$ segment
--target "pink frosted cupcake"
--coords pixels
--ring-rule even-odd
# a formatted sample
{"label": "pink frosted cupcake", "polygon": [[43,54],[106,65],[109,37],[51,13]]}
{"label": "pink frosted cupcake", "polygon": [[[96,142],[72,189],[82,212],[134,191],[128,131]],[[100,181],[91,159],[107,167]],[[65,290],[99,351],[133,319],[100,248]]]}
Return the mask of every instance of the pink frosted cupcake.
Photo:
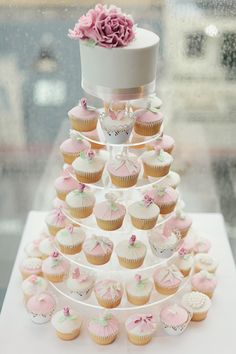
{"label": "pink frosted cupcake", "polygon": [[64,201],[68,193],[75,189],[79,187],[79,182],[74,179],[76,178],[71,177],[71,176],[67,170],[65,170],[62,175],[56,179],[54,185],[56,192],[58,198]]}
{"label": "pink frosted cupcake", "polygon": [[30,297],[41,293],[46,291],[48,287],[48,283],[47,280],[39,276],[33,274],[27,278],[22,282],[22,289],[24,296],[25,301],[27,301]]}
{"label": "pink frosted cupcake", "polygon": [[173,263],[172,265],[160,268],[159,268],[154,272],[153,277],[156,290],[161,294],[166,295],[170,295],[175,293],[178,289],[182,281],[183,277],[182,273],[179,270]]}
{"label": "pink frosted cupcake", "polygon": [[187,234],[192,224],[192,220],[190,216],[189,216],[183,212],[183,203],[180,203],[180,204],[176,210],[175,215],[173,216],[166,222],[164,227],[168,229],[180,231],[181,236],[183,239]]}
{"label": "pink frosted cupcake", "polygon": [[158,185],[157,188],[153,188],[151,192],[152,192],[154,200],[154,202],[160,209],[160,213],[163,214],[167,214],[171,213],[174,209],[177,203],[178,199],[178,192],[174,189],[170,187],[162,188],[158,188]]}
{"label": "pink frosted cupcake", "polygon": [[63,213],[61,208],[57,208],[59,209],[54,209],[50,211],[46,217],[45,221],[48,227],[49,233],[53,236],[55,236],[57,232],[65,227],[67,223],[67,220],[64,214]]}
{"label": "pink frosted cupcake", "polygon": [[125,207],[121,204],[116,202],[117,197],[112,193],[108,193],[104,196],[106,197],[106,201],[96,204],[93,211],[96,218],[97,224],[100,228],[104,230],[111,231],[121,228],[126,212],[126,211]]}
{"label": "pink frosted cupcake", "polygon": [[72,164],[73,161],[78,157],[79,157],[81,152],[90,149],[91,145],[89,142],[84,139],[82,139],[80,135],[74,131],[70,129],[70,138],[65,140],[60,146],[60,150],[63,156],[64,162],[68,164]]}
{"label": "pink frosted cupcake", "polygon": [[212,298],[214,292],[217,285],[217,283],[216,276],[213,274],[209,272],[203,270],[199,272],[195,274],[194,274],[191,280],[192,288],[193,291],[197,291],[202,293],[206,295],[210,298]]}
{"label": "pink frosted cupcake", "polygon": [[122,298],[123,292],[123,288],[120,282],[114,280],[110,280],[106,279],[108,280],[102,280],[95,283],[94,291],[98,302],[100,305],[106,308],[112,308],[117,307],[120,303]]}
{"label": "pink frosted cupcake", "polygon": [[131,218],[132,225],[141,230],[146,230],[154,228],[156,224],[159,214],[160,210],[158,206],[154,203],[154,200],[150,194],[146,193],[144,196],[142,201],[135,202],[130,205],[128,209],[128,212]]}
{"label": "pink frosted cupcake", "polygon": [[80,101],[80,105],[76,106],[69,111],[68,114],[69,118],[72,128],[78,131],[84,132],[87,131],[91,131],[95,129],[96,129],[98,117],[99,115],[97,111],[94,107],[87,106],[87,99],[83,97]]}
{"label": "pink frosted cupcake", "polygon": [[64,276],[66,275],[69,269],[69,262],[62,257],[58,252],[54,252],[52,255],[43,261],[42,268],[43,274],[45,278],[52,282],[59,282],[63,281]]}
{"label": "pink frosted cupcake", "polygon": [[91,215],[92,214],[94,205],[96,200],[94,195],[84,184],[80,183],[78,183],[78,187],[69,193],[66,197],[66,203],[68,207],[70,214],[75,218],[85,218]]}
{"label": "pink frosted cupcake", "polygon": [[108,262],[110,259],[113,249],[113,243],[109,238],[105,237],[97,236],[93,235],[93,236],[89,238],[84,242],[83,247],[83,251],[85,255],[88,262],[95,265],[102,265]]}
{"label": "pink frosted cupcake", "polygon": [[147,149],[150,150],[156,150],[154,149],[158,146],[159,147],[166,152],[170,154],[171,154],[174,148],[175,144],[175,143],[174,139],[170,136],[164,134],[164,135],[161,136],[156,138],[155,140],[147,144]]}
{"label": "pink frosted cupcake", "polygon": [[145,136],[151,136],[157,134],[160,130],[163,120],[163,114],[158,110],[154,108],[149,108],[145,109],[137,110],[135,113],[136,120],[134,125],[134,129],[137,134]]}
{"label": "pink frosted cupcake", "polygon": [[194,245],[193,250],[195,254],[202,253],[208,253],[211,247],[211,245],[210,241],[205,238],[201,237],[197,239]]}
{"label": "pink frosted cupcake", "polygon": [[21,276],[22,274],[23,279],[25,279],[29,276],[31,275],[35,275],[40,276],[42,273],[42,260],[39,258],[35,257],[32,257],[24,259],[20,266]]}
{"label": "pink frosted cupcake", "polygon": [[102,177],[103,172],[105,164],[105,161],[100,157],[96,156],[95,152],[90,149],[85,152],[81,152],[80,156],[73,161],[73,166],[77,180],[83,183],[95,183],[99,181]]}
{"label": "pink frosted cupcake", "polygon": [[152,314],[135,314],[133,315],[129,316],[125,323],[126,331],[127,329],[128,338],[130,342],[136,345],[144,345],[150,342],[154,333],[155,333],[157,326],[156,320],[154,318]]}
{"label": "pink frosted cupcake", "polygon": [[28,301],[26,306],[27,310],[30,315],[32,321],[37,324],[43,324],[49,322],[56,307],[56,303],[54,297],[48,293],[44,292],[39,294],[38,294],[31,297]]}
{"label": "pink frosted cupcake", "polygon": [[125,188],[130,187],[136,184],[137,182],[141,167],[140,164],[137,159],[134,155],[133,155],[122,154],[118,155],[108,163],[107,167],[112,183],[116,186]]}
{"label": "pink frosted cupcake", "polygon": [[182,334],[187,327],[192,317],[190,312],[189,312],[184,308],[176,304],[166,305],[161,311],[160,314],[160,320],[163,328],[165,332],[169,335],[177,335]]}
{"label": "pink frosted cupcake", "polygon": [[90,320],[88,324],[88,330],[91,337],[94,342],[101,345],[106,345],[112,343],[116,338],[118,334],[119,330],[119,323],[117,319],[110,313],[104,313]]}

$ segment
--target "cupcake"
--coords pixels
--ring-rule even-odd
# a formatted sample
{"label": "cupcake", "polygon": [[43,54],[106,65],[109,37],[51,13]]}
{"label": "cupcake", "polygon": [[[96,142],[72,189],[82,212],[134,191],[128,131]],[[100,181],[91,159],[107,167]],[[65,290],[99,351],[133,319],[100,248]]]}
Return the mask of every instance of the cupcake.
{"label": "cupcake", "polygon": [[107,167],[112,183],[116,186],[125,188],[129,187],[134,186],[137,182],[141,167],[137,159],[134,155],[128,155],[123,153],[123,154],[118,155],[108,163]]}
{"label": "cupcake", "polygon": [[142,278],[141,274],[136,274],[133,279],[128,281],[126,285],[126,292],[128,301],[132,304],[137,305],[143,305],[147,303],[149,301],[151,294],[153,286],[152,282],[147,278]]}
{"label": "cupcake", "polygon": [[68,193],[79,187],[79,182],[75,180],[76,179],[72,177],[66,169],[61,176],[56,179],[54,185],[58,199],[65,200],[66,197]]}
{"label": "cupcake", "polygon": [[68,278],[66,282],[67,287],[72,297],[78,300],[84,300],[89,298],[93,289],[94,284],[95,280],[93,275],[86,273],[81,272],[79,267],[76,267],[71,273]]}
{"label": "cupcake", "polygon": [[82,324],[82,321],[80,317],[77,312],[73,310],[68,307],[63,308],[65,309],[59,311],[54,314],[51,320],[51,325],[55,328],[57,336],[61,339],[64,340],[72,340],[78,337],[80,333],[80,329]]}
{"label": "cupcake", "polygon": [[86,153],[81,153],[79,157],[75,159],[75,160],[72,165],[75,171],[75,173],[77,180],[83,183],[95,183],[99,181],[101,179],[103,172],[105,164],[105,161],[99,157],[98,158],[93,150],[87,150]]}
{"label": "cupcake", "polygon": [[124,110],[116,112],[109,109],[109,110],[106,114],[105,112],[101,115],[101,119],[100,121],[106,142],[114,144],[120,144],[124,143],[128,140],[133,128],[134,120],[133,114],[125,111]]}
{"label": "cupcake", "polygon": [[66,275],[69,269],[69,262],[62,257],[58,252],[54,252],[52,255],[43,261],[42,268],[43,274],[45,278],[52,282],[59,282],[63,281],[64,276]]}
{"label": "cupcake", "polygon": [[144,169],[144,173],[146,176],[155,177],[162,177],[168,174],[170,169],[170,167],[173,161],[173,157],[169,154],[158,148],[160,147],[156,147],[154,151],[145,151],[141,157],[143,164]]}
{"label": "cupcake", "polygon": [[48,257],[56,250],[54,244],[54,237],[50,236],[49,237],[42,239],[39,245],[39,248],[42,255],[41,259],[46,259]]}
{"label": "cupcake", "polygon": [[162,180],[158,182],[158,186],[161,188],[171,187],[175,189],[177,188],[180,183],[180,178],[179,174],[173,171],[169,171],[169,174],[165,176]]}
{"label": "cupcake", "polygon": [[175,144],[175,143],[174,139],[170,136],[164,134],[164,135],[158,137],[153,141],[150,142],[146,144],[148,150],[155,150],[156,147],[158,147],[168,153],[171,154],[174,148]]}
{"label": "cupcake", "polygon": [[173,263],[172,265],[159,268],[154,272],[153,277],[156,290],[161,294],[166,295],[170,295],[176,293],[176,292],[181,284],[183,277],[182,273],[179,270]]}
{"label": "cupcake", "polygon": [[163,120],[163,115],[160,111],[155,108],[149,107],[149,108],[137,110],[135,112],[135,118],[134,131],[138,134],[145,136],[151,136],[156,134],[159,133]]}
{"label": "cupcake", "polygon": [[118,334],[119,330],[119,323],[115,316],[114,316],[110,313],[105,313],[91,319],[88,324],[88,329],[90,336],[95,343],[102,345],[106,345],[112,343],[116,338]]}
{"label": "cupcake", "polygon": [[30,316],[32,321],[37,324],[43,324],[49,322],[56,307],[56,303],[54,297],[48,293],[44,292],[43,293],[37,294],[29,298],[26,305],[27,310]]}
{"label": "cupcake", "polygon": [[192,254],[190,253],[182,246],[179,250],[178,252],[178,256],[175,262],[176,265],[183,275],[184,277],[188,276],[192,268],[194,263],[194,259]]}
{"label": "cupcake", "polygon": [[210,298],[206,295],[200,292],[196,291],[192,291],[183,295],[182,300],[182,306],[191,313],[192,313],[192,317],[191,320],[194,321],[201,321],[205,319],[211,306],[211,302]]}
{"label": "cupcake", "polygon": [[78,188],[74,190],[69,193],[66,197],[66,203],[68,207],[70,215],[73,217],[78,218],[85,218],[91,215],[93,211],[94,204],[96,199],[95,198],[94,193],[90,192],[88,188],[83,184],[79,182]]}
{"label": "cupcake", "polygon": [[102,280],[95,283],[94,291],[98,302],[102,307],[109,308],[113,308],[117,307],[120,303],[122,298],[123,292],[123,288],[120,282],[114,280],[110,280],[108,279],[106,280]]}
{"label": "cupcake", "polygon": [[214,292],[217,285],[216,275],[215,277],[215,275],[204,270],[201,271],[193,275],[191,279],[192,290],[194,291],[198,291],[206,295],[210,298],[212,298]]}
{"label": "cupcake", "polygon": [[145,194],[143,200],[141,201],[135,202],[131,204],[128,208],[128,212],[131,218],[131,221],[134,227],[135,227],[142,230],[146,230],[154,228],[156,224],[159,214],[160,211],[158,206],[155,204],[153,199],[149,194]]}
{"label": "cupcake", "polygon": [[86,239],[86,240],[83,245],[83,251],[85,255],[88,262],[95,265],[102,265],[106,263],[110,260],[113,249],[113,243],[109,238],[105,237],[97,236],[93,235],[92,237]]}
{"label": "cupcake", "polygon": [[105,146],[102,142],[101,144],[98,134],[97,129],[87,132],[83,132],[83,135],[88,138],[92,140],[89,140],[89,141],[91,145],[91,149],[99,150],[104,148]]}
{"label": "cupcake", "polygon": [[70,164],[78,157],[79,157],[81,152],[86,151],[91,148],[91,144],[80,136],[76,131],[70,130],[70,138],[65,140],[60,146],[60,151],[63,157],[65,163]]}
{"label": "cupcake", "polygon": [[32,257],[24,259],[20,266],[21,276],[22,274],[23,279],[25,279],[31,275],[35,275],[40,276],[42,273],[42,260],[39,258],[35,257]]}
{"label": "cupcake", "polygon": [[128,338],[130,342],[136,345],[144,345],[150,342],[152,338],[152,337],[156,330],[157,324],[152,314],[135,314],[128,317],[128,318],[125,323],[126,331],[127,329]]}
{"label": "cupcake", "polygon": [[57,233],[56,238],[57,242],[62,253],[72,255],[76,254],[80,252],[82,248],[82,245],[85,239],[85,233],[81,227],[76,227],[72,225],[68,225],[68,226]]}
{"label": "cupcake", "polygon": [[169,335],[178,335],[182,334],[187,327],[191,319],[192,315],[192,314],[183,307],[178,305],[179,304],[170,304],[172,305],[167,305],[163,308],[161,309],[160,316],[160,321],[165,332]]}
{"label": "cupcake", "polygon": [[97,225],[102,229],[104,230],[111,231],[118,229],[122,226],[126,211],[125,207],[121,204],[117,202],[116,201],[117,198],[115,194],[111,193],[106,193],[105,195],[106,201],[96,204],[93,211],[96,218]]}
{"label": "cupcake", "polygon": [[179,231],[181,235],[182,238],[184,238],[187,234],[192,224],[192,220],[191,217],[184,213],[183,209],[184,205],[185,204],[181,201],[182,202],[178,203],[177,208],[174,215],[166,222],[164,227],[167,229],[172,230]]}
{"label": "cupcake", "polygon": [[78,105],[71,109],[68,113],[68,115],[72,128],[76,130],[81,132],[90,131],[96,129],[98,117],[99,115],[98,111],[93,107],[87,106],[87,99],[83,97],[80,101],[80,105]]}
{"label": "cupcake", "polygon": [[153,230],[149,238],[149,243],[153,254],[158,257],[163,258],[167,258],[171,257],[176,250],[179,244],[179,240],[180,238],[178,233],[171,232],[167,232],[162,228],[154,230]]}
{"label": "cupcake", "polygon": [[218,265],[217,261],[212,257],[209,255],[205,253],[198,253],[195,257],[194,264],[195,262],[195,271],[196,273],[202,270],[207,271],[211,273],[215,273],[216,270]]}
{"label": "cupcake", "polygon": [[46,217],[45,221],[48,227],[49,233],[53,236],[55,236],[57,232],[65,227],[67,223],[67,220],[64,214],[63,213],[61,208],[57,208],[59,209],[54,209],[50,211]]}
{"label": "cupcake", "polygon": [[33,274],[28,277],[22,282],[22,289],[24,296],[25,301],[29,301],[27,300],[32,296],[39,294],[46,291],[48,287],[48,283],[47,280],[46,280],[40,276],[38,276]]}
{"label": "cupcake", "polygon": [[162,105],[162,102],[160,98],[157,97],[155,93],[153,94],[152,94],[147,97],[141,99],[131,100],[131,106],[134,112],[135,111],[141,109],[145,109],[150,106],[155,108],[159,110]]}
{"label": "cupcake", "polygon": [[178,198],[178,194],[176,190],[171,187],[161,188],[157,186],[157,187],[152,188],[152,191],[154,202],[160,209],[160,213],[163,214],[168,214],[172,212],[174,210],[177,203]]}
{"label": "cupcake", "polygon": [[201,237],[197,239],[194,245],[194,246],[193,250],[195,254],[200,253],[208,253],[208,252],[210,249],[211,248],[211,244],[209,240],[205,238]]}
{"label": "cupcake", "polygon": [[143,263],[146,255],[146,248],[145,244],[140,241],[136,240],[136,236],[132,235],[129,240],[124,240],[119,242],[116,247],[116,252],[120,265],[126,268],[133,269],[140,267]]}
{"label": "cupcake", "polygon": [[27,244],[24,250],[27,256],[30,257],[42,258],[42,254],[39,248],[39,247],[41,240],[42,239],[36,239]]}

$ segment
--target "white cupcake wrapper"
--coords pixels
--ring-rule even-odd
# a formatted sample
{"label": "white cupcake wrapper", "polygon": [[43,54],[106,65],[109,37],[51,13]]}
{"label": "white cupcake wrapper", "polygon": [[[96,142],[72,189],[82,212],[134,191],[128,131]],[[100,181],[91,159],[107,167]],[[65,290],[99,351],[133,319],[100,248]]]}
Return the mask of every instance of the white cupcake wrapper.
{"label": "white cupcake wrapper", "polygon": [[42,324],[46,323],[50,321],[53,313],[54,311],[53,309],[50,313],[46,314],[38,314],[31,312],[29,314],[32,321],[33,322],[36,324]]}

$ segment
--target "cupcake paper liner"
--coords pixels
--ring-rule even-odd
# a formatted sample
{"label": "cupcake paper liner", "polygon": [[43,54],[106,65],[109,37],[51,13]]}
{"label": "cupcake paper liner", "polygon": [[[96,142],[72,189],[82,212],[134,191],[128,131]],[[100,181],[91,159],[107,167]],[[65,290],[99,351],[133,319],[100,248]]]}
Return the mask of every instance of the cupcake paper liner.
{"label": "cupcake paper liner", "polygon": [[117,337],[117,333],[113,335],[107,336],[105,337],[97,336],[94,334],[90,332],[90,335],[93,341],[98,344],[103,345],[107,345],[115,341],[116,337]]}
{"label": "cupcake paper liner", "polygon": [[78,337],[80,333],[80,329],[80,328],[73,331],[70,333],[62,333],[58,331],[56,331],[57,336],[61,339],[64,340],[72,340]]}
{"label": "cupcake paper liner", "polygon": [[138,134],[144,136],[151,136],[156,134],[159,133],[162,124],[162,120],[160,121],[144,123],[141,123],[136,121],[134,127],[134,131]]}
{"label": "cupcake paper liner", "polygon": [[58,242],[59,246],[60,249],[62,253],[70,255],[73,255],[78,253],[81,252],[82,246],[82,242],[78,244],[71,246],[67,246],[63,245]]}
{"label": "cupcake paper liner", "polygon": [[73,129],[80,132],[85,132],[95,130],[97,125],[97,118],[96,118],[89,120],[75,119],[72,117],[69,118],[72,128]]}
{"label": "cupcake paper liner", "polygon": [[90,264],[97,265],[102,265],[106,263],[110,260],[112,252],[108,254],[101,256],[95,256],[88,253],[84,252],[87,260]]}
{"label": "cupcake paper liner", "polygon": [[150,294],[146,296],[134,296],[130,294],[127,292],[126,291],[128,301],[133,304],[139,306],[146,304],[149,301],[150,297],[151,294]]}
{"label": "cupcake paper liner", "polygon": [[124,218],[124,216],[120,218],[115,220],[103,220],[96,218],[97,224],[101,229],[108,231],[112,231],[120,228],[122,225]]}
{"label": "cupcake paper liner", "polygon": [[143,162],[144,172],[145,175],[153,177],[163,177],[167,175],[169,173],[170,165],[162,166],[151,166]]}
{"label": "cupcake paper liner", "polygon": [[201,321],[205,319],[207,317],[208,311],[204,311],[206,312],[193,313],[191,320],[192,321]]}
{"label": "cupcake paper liner", "polygon": [[150,219],[139,219],[132,216],[131,215],[131,219],[133,226],[134,226],[139,229],[144,230],[146,230],[154,228],[156,224],[158,217]]}
{"label": "cupcake paper liner", "polygon": [[103,169],[100,171],[91,173],[81,172],[75,171],[75,174],[78,181],[84,183],[94,183],[98,182],[101,178],[103,173]]}
{"label": "cupcake paper liner", "polygon": [[119,187],[126,188],[133,186],[137,183],[139,173],[133,176],[129,176],[123,177],[116,176],[110,173],[109,172],[111,180],[114,185]]}
{"label": "cupcake paper liner", "polygon": [[118,258],[120,265],[126,268],[130,269],[134,269],[138,268],[143,264],[144,260],[145,257],[141,257],[138,259],[128,259],[124,257],[118,257]]}
{"label": "cupcake paper liner", "polygon": [[78,219],[81,218],[85,218],[91,215],[93,211],[93,206],[87,206],[89,207],[73,208],[69,207],[69,212],[71,216]]}
{"label": "cupcake paper liner", "polygon": [[113,300],[112,299],[110,300],[106,300],[100,297],[96,294],[96,291],[95,293],[97,300],[100,305],[101,306],[107,308],[114,308],[118,306],[119,306],[120,302],[121,302],[122,296],[118,297]]}
{"label": "cupcake paper liner", "polygon": [[136,345],[144,345],[150,342],[152,338],[152,335],[148,335],[144,336],[146,335],[141,336],[140,334],[140,336],[129,333],[128,334],[128,338],[130,342]]}
{"label": "cupcake paper liner", "polygon": [[49,274],[44,272],[43,275],[46,279],[52,282],[59,283],[57,282],[62,282],[65,276],[65,273],[59,274]]}
{"label": "cupcake paper liner", "polygon": [[64,162],[68,164],[72,164],[75,159],[80,156],[80,152],[72,153],[65,152],[61,151],[63,156]]}
{"label": "cupcake paper liner", "polygon": [[157,292],[163,295],[170,295],[175,294],[179,287],[179,285],[175,287],[164,287],[159,285],[155,282],[154,281],[155,285],[155,288]]}

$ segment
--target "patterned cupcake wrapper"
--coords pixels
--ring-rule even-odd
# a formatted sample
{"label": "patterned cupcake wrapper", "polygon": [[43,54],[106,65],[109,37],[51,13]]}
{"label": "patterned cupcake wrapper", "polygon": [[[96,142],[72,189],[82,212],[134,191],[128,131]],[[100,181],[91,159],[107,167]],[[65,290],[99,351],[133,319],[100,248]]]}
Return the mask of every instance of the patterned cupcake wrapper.
{"label": "patterned cupcake wrapper", "polygon": [[192,318],[192,314],[188,313],[188,318],[184,324],[177,326],[173,326],[165,324],[162,320],[161,322],[162,326],[164,330],[168,335],[173,336],[174,336],[182,334],[187,327]]}

